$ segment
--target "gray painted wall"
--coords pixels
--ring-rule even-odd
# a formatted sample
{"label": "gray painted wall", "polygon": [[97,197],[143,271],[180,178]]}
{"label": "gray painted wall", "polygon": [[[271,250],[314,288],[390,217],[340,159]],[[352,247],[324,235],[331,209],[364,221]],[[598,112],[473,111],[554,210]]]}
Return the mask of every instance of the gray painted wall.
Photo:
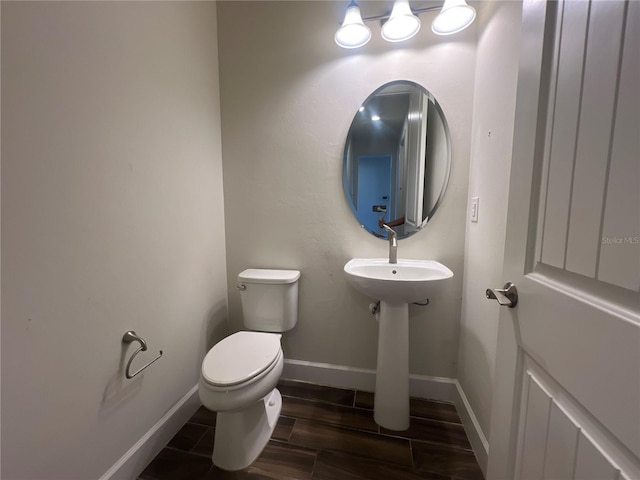
{"label": "gray painted wall", "polygon": [[488,288],[501,287],[508,280],[502,277],[508,194],[512,147],[522,5],[519,1],[485,2],[480,10],[474,98],[469,197],[480,196],[479,223],[467,223],[464,266],[465,271],[463,304],[461,321],[459,366],[457,377],[471,405],[486,438],[489,434],[499,311],[497,302],[487,302],[484,292]]}
{"label": "gray painted wall", "polygon": [[[226,277],[215,3],[113,2],[2,2],[2,479],[98,479],[197,383],[201,361],[208,346],[226,332]],[[125,380],[122,368],[134,348],[123,349],[120,338],[131,328],[148,340],[149,352],[141,355],[140,364],[163,348],[165,356],[134,380]]]}
{"label": "gray painted wall", "polygon": [[[218,3],[225,207],[230,318],[235,329],[241,329],[240,299],[235,287],[237,274],[247,267],[293,268],[301,270],[299,324],[283,337],[286,358],[364,368],[376,368],[377,325],[368,310],[370,299],[354,291],[344,280],[343,265],[352,257],[386,257],[387,243],[363,231],[350,212],[342,187],[343,145],[354,113],[371,92],[386,82],[404,78],[421,84],[436,96],[447,118],[452,135],[453,169],[446,199],[426,230],[399,242],[400,257],[438,260],[450,267],[456,276],[434,295],[431,306],[410,308],[410,368],[412,373],[455,378],[457,368],[459,323],[462,294],[464,234],[467,191],[476,31],[472,28],[453,39],[434,36],[426,26],[416,37],[399,47],[381,40],[378,26],[372,22],[373,40],[363,48],[353,52],[338,47],[332,40],[345,2],[222,2]],[[424,14],[421,21],[428,26],[433,14]]]}

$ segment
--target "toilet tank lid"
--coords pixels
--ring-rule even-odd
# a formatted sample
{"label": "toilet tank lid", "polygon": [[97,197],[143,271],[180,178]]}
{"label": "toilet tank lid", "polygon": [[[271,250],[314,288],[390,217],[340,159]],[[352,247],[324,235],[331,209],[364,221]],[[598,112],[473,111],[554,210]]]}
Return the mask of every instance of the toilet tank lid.
{"label": "toilet tank lid", "polygon": [[238,281],[246,283],[278,284],[287,284],[296,282],[300,277],[300,271],[296,270],[256,269],[246,269],[238,275]]}

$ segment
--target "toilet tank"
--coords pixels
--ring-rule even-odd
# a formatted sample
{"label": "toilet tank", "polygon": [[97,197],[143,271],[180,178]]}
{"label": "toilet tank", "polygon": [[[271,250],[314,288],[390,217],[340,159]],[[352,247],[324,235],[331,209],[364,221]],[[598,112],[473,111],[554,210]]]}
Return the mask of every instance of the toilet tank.
{"label": "toilet tank", "polygon": [[244,327],[251,330],[269,332],[282,332],[292,329],[297,322],[298,314],[298,281],[301,272],[294,270],[246,269],[238,275],[238,280],[240,291]]}

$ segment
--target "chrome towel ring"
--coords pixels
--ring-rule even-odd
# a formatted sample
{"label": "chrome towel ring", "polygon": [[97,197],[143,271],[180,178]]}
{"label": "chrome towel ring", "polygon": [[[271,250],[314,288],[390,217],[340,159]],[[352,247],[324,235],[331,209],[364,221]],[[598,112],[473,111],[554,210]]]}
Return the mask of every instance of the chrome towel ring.
{"label": "chrome towel ring", "polygon": [[127,363],[126,368],[125,375],[128,380],[134,377],[144,370],[163,356],[163,352],[161,349],[158,356],[132,374],[130,372],[131,363],[136,356],[142,351],[146,351],[148,348],[146,343],[144,339],[139,336],[133,331],[127,331],[124,335],[122,339],[122,343],[128,344],[134,342],[134,341],[140,343],[140,347],[134,352]]}

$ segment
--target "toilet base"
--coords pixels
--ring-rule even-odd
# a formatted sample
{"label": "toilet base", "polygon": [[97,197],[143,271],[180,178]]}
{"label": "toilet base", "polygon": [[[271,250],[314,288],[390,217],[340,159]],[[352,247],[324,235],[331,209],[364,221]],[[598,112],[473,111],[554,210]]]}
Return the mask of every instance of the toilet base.
{"label": "toilet base", "polygon": [[216,422],[214,448],[212,456],[213,463],[221,469],[231,471],[241,470],[249,466],[257,459],[269,440],[277,423],[282,407],[282,401],[281,394],[277,389],[273,389],[270,393],[251,406],[243,410],[235,412],[218,412]]}

